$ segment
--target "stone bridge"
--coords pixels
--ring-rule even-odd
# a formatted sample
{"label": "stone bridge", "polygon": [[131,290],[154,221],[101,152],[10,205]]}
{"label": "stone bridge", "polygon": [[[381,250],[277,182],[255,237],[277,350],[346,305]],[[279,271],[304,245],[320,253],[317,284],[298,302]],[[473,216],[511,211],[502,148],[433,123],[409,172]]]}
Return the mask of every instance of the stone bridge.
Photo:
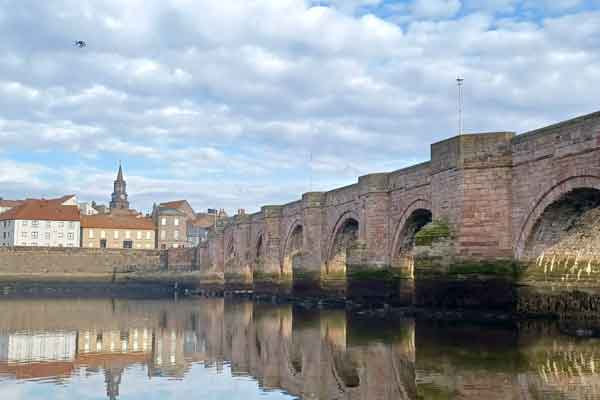
{"label": "stone bridge", "polygon": [[[510,132],[498,132],[460,135],[431,145],[431,161],[387,173],[375,173],[359,177],[357,183],[329,191],[304,193],[300,200],[282,205],[266,205],[256,214],[240,213],[227,222],[217,227],[207,242],[197,249],[197,260],[207,279],[223,279],[230,288],[322,288],[344,290],[348,277],[413,278],[417,275],[467,263],[530,262],[539,258],[546,249],[558,243],[577,217],[600,204],[600,111],[520,135]],[[600,253],[594,262],[600,263]]]}

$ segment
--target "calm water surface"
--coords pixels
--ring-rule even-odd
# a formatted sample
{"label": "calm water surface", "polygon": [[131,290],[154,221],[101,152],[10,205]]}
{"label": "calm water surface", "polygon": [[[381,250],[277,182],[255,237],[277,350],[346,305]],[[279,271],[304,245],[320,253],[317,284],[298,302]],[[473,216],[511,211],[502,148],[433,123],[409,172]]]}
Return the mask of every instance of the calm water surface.
{"label": "calm water surface", "polygon": [[387,319],[348,314],[344,311],[308,311],[292,306],[279,306],[215,299],[171,300],[81,299],[0,299],[0,399],[362,399],[366,400],[413,399],[600,399],[600,340],[578,339],[560,333],[555,324],[537,322],[482,325]]}

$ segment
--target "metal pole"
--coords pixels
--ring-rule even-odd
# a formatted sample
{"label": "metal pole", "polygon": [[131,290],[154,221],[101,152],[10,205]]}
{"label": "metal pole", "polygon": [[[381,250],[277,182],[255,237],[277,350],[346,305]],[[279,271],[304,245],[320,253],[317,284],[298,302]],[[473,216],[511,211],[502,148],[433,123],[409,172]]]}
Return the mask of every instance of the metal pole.
{"label": "metal pole", "polygon": [[458,95],[458,134],[462,136],[463,130],[463,120],[462,116],[463,110],[463,99],[462,88],[464,80],[464,78],[457,77]]}

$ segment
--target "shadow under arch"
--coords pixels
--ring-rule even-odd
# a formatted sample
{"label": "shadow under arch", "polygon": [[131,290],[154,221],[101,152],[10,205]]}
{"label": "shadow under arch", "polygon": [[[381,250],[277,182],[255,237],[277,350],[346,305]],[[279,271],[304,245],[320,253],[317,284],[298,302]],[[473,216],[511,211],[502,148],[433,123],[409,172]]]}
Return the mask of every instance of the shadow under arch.
{"label": "shadow under arch", "polygon": [[414,248],[416,234],[426,225],[432,221],[432,214],[430,204],[427,200],[419,199],[409,205],[403,213],[396,226],[394,237],[390,254],[390,258],[393,269],[399,272],[401,276],[414,278],[414,261],[412,251]]}
{"label": "shadow under arch", "polygon": [[340,216],[330,236],[325,267],[325,271],[323,271],[324,281],[330,284],[345,286],[346,282],[346,277],[347,265],[350,260],[351,256],[350,252],[358,242],[360,234],[360,222],[357,214],[352,211],[348,211]]}
{"label": "shadow under arch", "polygon": [[542,228],[549,226],[543,223],[545,212],[547,217],[551,214],[546,213],[548,210],[552,213],[553,208],[561,207],[561,204],[574,203],[575,208],[570,211],[578,215],[584,212],[578,204],[577,197],[585,198],[587,193],[594,197],[593,192],[597,196],[600,191],[600,177],[586,175],[582,176],[577,176],[566,179],[553,186],[533,201],[525,214],[526,216],[518,232],[515,247],[515,255],[518,260],[526,261],[532,257],[534,257],[540,246],[532,244],[531,240]]}
{"label": "shadow under arch", "polygon": [[304,236],[304,228],[300,221],[295,221],[291,226],[286,236],[286,237],[281,258],[281,273],[282,279],[291,281],[295,285],[297,280],[298,282],[304,273],[303,260]]}

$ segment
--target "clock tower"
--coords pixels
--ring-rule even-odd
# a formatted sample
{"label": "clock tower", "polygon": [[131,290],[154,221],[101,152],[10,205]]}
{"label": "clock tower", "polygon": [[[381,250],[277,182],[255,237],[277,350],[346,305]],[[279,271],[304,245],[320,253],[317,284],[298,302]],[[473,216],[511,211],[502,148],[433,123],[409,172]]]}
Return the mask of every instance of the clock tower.
{"label": "clock tower", "polygon": [[111,196],[110,208],[111,210],[116,209],[129,209],[129,203],[127,199],[128,197],[126,190],[126,183],[123,178],[122,168],[119,162],[119,168],[117,178],[114,182],[114,190]]}

